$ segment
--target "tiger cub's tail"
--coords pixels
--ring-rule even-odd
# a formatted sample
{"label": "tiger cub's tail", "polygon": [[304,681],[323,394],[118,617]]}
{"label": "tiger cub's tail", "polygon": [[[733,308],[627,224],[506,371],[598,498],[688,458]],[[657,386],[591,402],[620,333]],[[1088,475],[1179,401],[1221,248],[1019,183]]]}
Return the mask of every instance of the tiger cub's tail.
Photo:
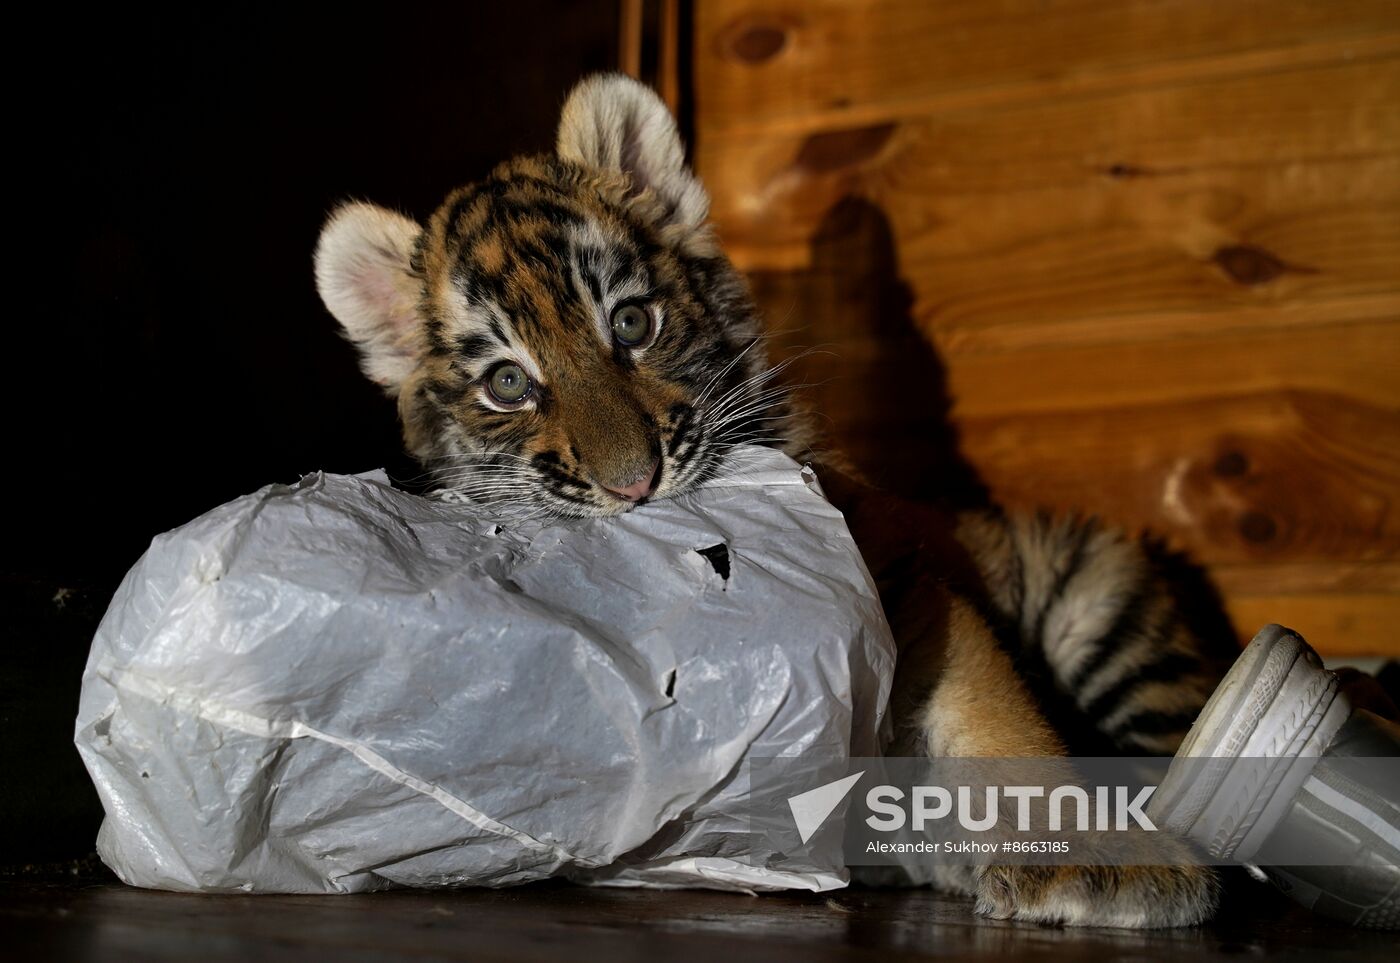
{"label": "tiger cub's tail", "polygon": [[1045,705],[1047,714],[1078,752],[1110,751],[1146,754],[1173,754],[1238,650],[1236,638],[1214,592],[1198,570],[1148,538],[1134,539],[1093,519],[1043,514],[1015,515],[979,511],[960,517],[957,535],[980,569],[983,602],[1003,641]]}

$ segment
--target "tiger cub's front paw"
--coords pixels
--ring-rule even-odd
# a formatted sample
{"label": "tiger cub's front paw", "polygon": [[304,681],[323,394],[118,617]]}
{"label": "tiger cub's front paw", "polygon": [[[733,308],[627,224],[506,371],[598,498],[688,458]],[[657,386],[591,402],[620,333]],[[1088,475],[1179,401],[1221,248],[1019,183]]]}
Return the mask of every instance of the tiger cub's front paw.
{"label": "tiger cub's front paw", "polygon": [[1207,868],[1185,864],[1181,866],[992,866],[985,868],[977,885],[976,912],[987,917],[1069,925],[1146,928],[1199,925],[1214,913],[1219,889],[1214,873]]}

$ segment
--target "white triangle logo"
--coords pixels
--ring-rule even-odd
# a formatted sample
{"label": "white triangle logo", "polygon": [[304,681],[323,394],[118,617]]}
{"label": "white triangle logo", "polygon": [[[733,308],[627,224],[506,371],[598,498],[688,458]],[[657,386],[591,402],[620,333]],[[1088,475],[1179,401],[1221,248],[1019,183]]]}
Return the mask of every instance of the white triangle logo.
{"label": "white triangle logo", "polygon": [[832,812],[845,798],[864,772],[862,771],[789,798],[788,803],[801,839],[804,844],[811,838]]}

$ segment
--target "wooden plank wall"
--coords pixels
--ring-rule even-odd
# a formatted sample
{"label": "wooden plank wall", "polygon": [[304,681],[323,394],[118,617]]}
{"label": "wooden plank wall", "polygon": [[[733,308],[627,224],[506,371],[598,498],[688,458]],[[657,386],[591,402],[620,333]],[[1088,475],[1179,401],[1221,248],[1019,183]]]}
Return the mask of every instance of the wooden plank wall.
{"label": "wooden plank wall", "polygon": [[779,330],[779,353],[807,344],[826,347],[798,363],[833,438],[874,475],[898,489],[971,491],[943,424],[952,419],[962,454],[997,499],[1016,506],[1085,507],[1132,528],[1151,528],[1210,568],[1242,633],[1271,620],[1293,624],[1330,655],[1400,654],[1400,2],[1379,0],[706,0],[693,5],[694,152],[722,235]]}

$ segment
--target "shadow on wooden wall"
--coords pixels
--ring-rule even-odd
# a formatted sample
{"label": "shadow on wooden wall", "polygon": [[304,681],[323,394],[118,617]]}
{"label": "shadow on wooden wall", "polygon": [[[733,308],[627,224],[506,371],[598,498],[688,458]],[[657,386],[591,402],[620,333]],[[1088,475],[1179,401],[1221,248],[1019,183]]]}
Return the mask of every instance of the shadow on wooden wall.
{"label": "shadow on wooden wall", "polygon": [[[947,368],[912,316],[913,293],[898,272],[897,250],[889,221],[877,204],[848,195],[825,215],[810,243],[809,265],[801,270],[752,272],[750,279],[756,299],[768,307],[773,357],[791,360],[793,377],[805,401],[819,416],[822,431],[865,476],[890,491],[960,509],[989,506],[992,496],[974,464],[965,457],[949,391]],[[1148,538],[1145,548],[1168,579],[1197,636],[1223,665],[1229,665],[1232,630],[1222,599],[1207,571],[1160,539]],[[1047,679],[1035,687],[1051,720],[1062,720],[1061,731],[1072,732],[1079,708],[1055,695],[1056,687]],[[1030,652],[1019,668],[1034,684],[1049,668]],[[1092,740],[1072,748],[1084,755],[1112,754],[1110,745]]]}
{"label": "shadow on wooden wall", "polygon": [[[828,344],[837,357],[808,359],[804,369],[837,443],[890,486],[906,490],[934,477],[966,495],[980,484],[1004,505],[1090,510],[1126,527],[1154,531],[1208,567],[1244,635],[1270,620],[1294,625],[1330,655],[1400,654],[1400,256],[1400,5],[1379,0],[1308,2],[913,0],[717,0],[693,6],[695,164],[714,197],[713,213],[726,245],[789,344]],[[955,466],[952,430],[970,468]]]}
{"label": "shadow on wooden wall", "polygon": [[935,349],[920,335],[911,313],[914,295],[898,274],[897,254],[889,222],[878,206],[854,196],[841,199],[823,218],[811,242],[810,267],[795,271],[754,272],[750,277],[756,299],[767,307],[774,357],[793,359],[794,381],[820,421],[823,436],[838,441],[843,452],[868,477],[888,489],[907,496],[929,498],[961,507],[985,506],[990,498],[975,468],[962,456],[948,392],[946,368]]}

